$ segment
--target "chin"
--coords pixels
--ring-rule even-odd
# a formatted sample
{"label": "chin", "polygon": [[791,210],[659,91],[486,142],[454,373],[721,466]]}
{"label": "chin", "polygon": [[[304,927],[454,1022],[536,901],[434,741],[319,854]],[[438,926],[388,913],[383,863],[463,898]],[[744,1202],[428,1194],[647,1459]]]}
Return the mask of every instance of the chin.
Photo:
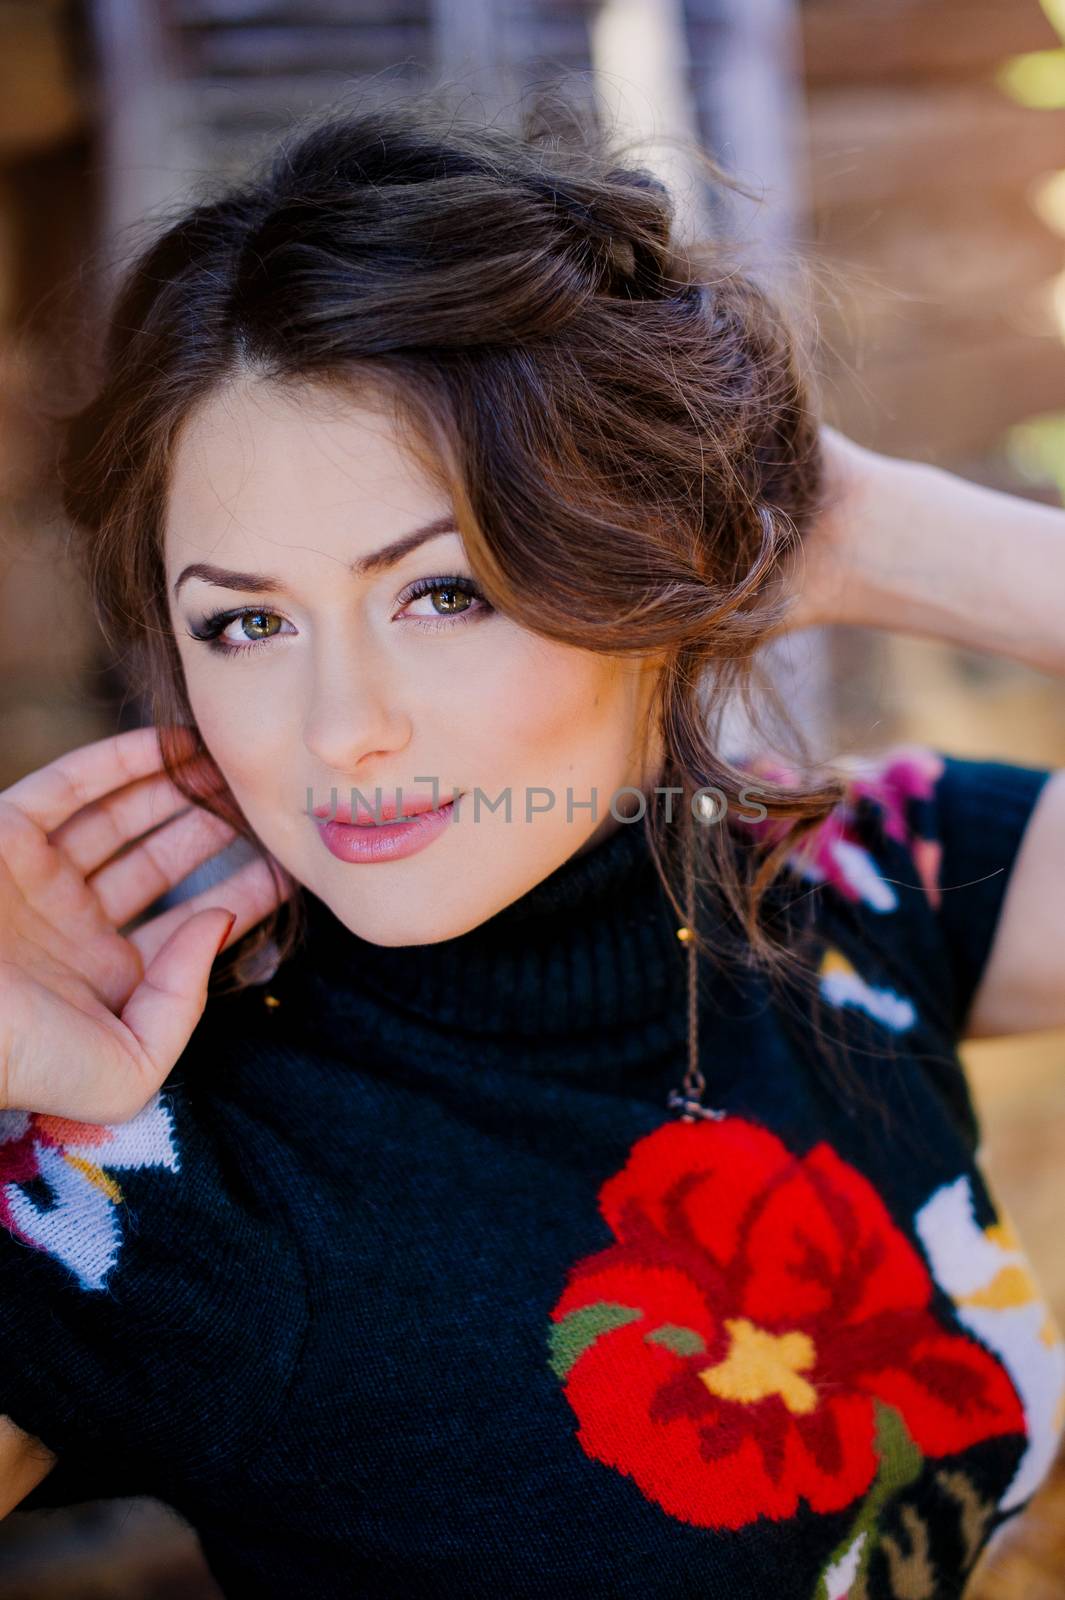
{"label": "chin", "polygon": [[471,906],[468,895],[461,905],[431,907],[423,904],[415,910],[404,907],[399,892],[391,892],[386,903],[375,908],[364,896],[357,907],[346,904],[344,893],[315,888],[311,891],[327,905],[339,921],[360,939],[384,948],[399,948],[439,943],[457,937],[479,925],[499,909],[498,905],[486,902],[483,907]]}

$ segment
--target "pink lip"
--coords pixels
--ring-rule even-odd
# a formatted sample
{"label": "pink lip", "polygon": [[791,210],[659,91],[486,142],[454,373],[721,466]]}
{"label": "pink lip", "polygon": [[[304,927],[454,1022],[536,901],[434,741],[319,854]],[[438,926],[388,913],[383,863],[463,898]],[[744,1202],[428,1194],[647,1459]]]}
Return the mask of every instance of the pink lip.
{"label": "pink lip", "polygon": [[[360,807],[353,813],[350,804],[338,803],[335,808],[331,805],[321,805],[314,808],[311,815],[347,825],[368,826],[379,826],[376,811]],[[379,810],[381,823],[393,821],[399,817],[414,817],[435,808],[432,799],[423,797],[405,800],[400,810],[395,800],[390,801],[382,800]]]}
{"label": "pink lip", "polygon": [[[403,812],[410,820],[367,825],[354,825],[336,820],[316,821],[322,841],[335,857],[349,863],[398,860],[414,854],[425,848],[444,831],[453,818],[454,802],[450,801],[437,808],[420,807],[417,812]],[[387,812],[382,804],[382,816]]]}

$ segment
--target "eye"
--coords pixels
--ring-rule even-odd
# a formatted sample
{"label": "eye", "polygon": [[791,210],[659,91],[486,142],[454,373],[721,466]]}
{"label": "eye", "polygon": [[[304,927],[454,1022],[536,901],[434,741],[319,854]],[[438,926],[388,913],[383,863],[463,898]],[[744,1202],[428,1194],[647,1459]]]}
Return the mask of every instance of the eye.
{"label": "eye", "polygon": [[[215,613],[205,617],[195,626],[188,629],[189,636],[206,644],[217,653],[229,655],[260,648],[271,638],[276,636],[284,619],[276,613],[257,608],[246,608],[240,610]],[[238,643],[226,638],[227,629],[237,624],[244,632],[244,639]]]}
{"label": "eye", "polygon": [[[432,630],[463,625],[469,620],[490,612],[492,608],[472,579],[454,575],[419,579],[398,597],[405,607],[420,598],[429,596],[432,600],[435,616],[417,616],[412,618],[418,625]],[[436,605],[438,596],[442,598],[440,606]]]}
{"label": "eye", "polygon": [[[413,615],[407,619],[418,627],[432,631],[462,627],[494,610],[473,580],[459,575],[419,578],[397,597],[403,609],[426,596],[433,604],[433,615]],[[206,644],[216,653],[228,656],[269,647],[271,640],[280,636],[286,620],[278,614],[261,608],[241,608],[208,614],[187,630],[189,637]],[[244,636],[239,638],[229,636],[231,630]]]}

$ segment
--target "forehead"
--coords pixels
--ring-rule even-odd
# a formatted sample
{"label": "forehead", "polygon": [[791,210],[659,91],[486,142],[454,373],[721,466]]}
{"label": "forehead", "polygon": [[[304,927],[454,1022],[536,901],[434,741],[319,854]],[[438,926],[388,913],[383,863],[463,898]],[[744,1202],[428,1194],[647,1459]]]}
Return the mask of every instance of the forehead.
{"label": "forehead", "polygon": [[168,565],[189,550],[252,538],[297,545],[313,534],[328,544],[332,536],[342,532],[351,554],[446,508],[446,498],[402,439],[386,401],[311,385],[285,389],[264,379],[244,378],[208,396],[184,420],[173,443],[163,536]]}

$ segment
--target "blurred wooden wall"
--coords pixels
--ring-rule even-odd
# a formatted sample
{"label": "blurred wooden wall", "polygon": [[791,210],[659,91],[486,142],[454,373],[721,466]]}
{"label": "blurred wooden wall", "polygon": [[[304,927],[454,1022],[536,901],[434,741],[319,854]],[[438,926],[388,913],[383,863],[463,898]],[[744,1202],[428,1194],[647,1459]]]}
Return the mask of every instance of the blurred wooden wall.
{"label": "blurred wooden wall", "polygon": [[806,83],[806,139],[814,236],[834,259],[854,270],[854,297],[839,317],[827,319],[826,331],[855,370],[838,391],[840,413],[855,434],[890,453],[928,459],[1008,488],[1014,480],[1001,453],[1001,437],[1011,424],[1036,410],[1065,408],[1065,362],[1050,297],[1053,280],[1065,266],[1065,246],[1033,210],[1031,187],[1065,158],[1065,110],[1034,110],[1015,103],[996,83],[996,72],[1009,57],[1061,43],[1036,0],[807,0],[800,7]]}
{"label": "blurred wooden wall", "polygon": [[[804,0],[800,7],[806,96],[803,154],[809,170],[809,238],[830,268],[821,305],[829,419],[863,443],[886,453],[932,462],[998,488],[1060,505],[1057,481],[1023,473],[1009,448],[1010,431],[1034,415],[1065,411],[1065,352],[1055,304],[1056,283],[1065,268],[1065,240],[1035,208],[1041,184],[1065,163],[1065,109],[1034,109],[1017,103],[1000,87],[999,70],[1008,59],[1062,43],[1036,0]],[[1050,766],[1065,765],[1065,682],[983,654],[868,630],[833,629],[839,744],[852,750],[876,750],[899,738],[915,738],[951,751]],[[1065,1259],[1060,1226],[1065,1207],[1065,1032],[967,1045],[962,1049],[984,1125],[985,1168],[1024,1241],[1053,1310],[1065,1326]],[[1065,1462],[1052,1481],[981,1566],[966,1600],[1060,1600],[1065,1594]]]}
{"label": "blurred wooden wall", "polygon": [[108,731],[111,720],[109,695],[92,676],[99,664],[96,630],[66,555],[66,531],[54,518],[54,500],[45,470],[50,441],[42,409],[55,397],[57,331],[85,316],[77,272],[91,242],[96,199],[92,158],[91,91],[79,54],[80,33],[76,8],[61,0],[0,0],[0,788],[72,745]]}

